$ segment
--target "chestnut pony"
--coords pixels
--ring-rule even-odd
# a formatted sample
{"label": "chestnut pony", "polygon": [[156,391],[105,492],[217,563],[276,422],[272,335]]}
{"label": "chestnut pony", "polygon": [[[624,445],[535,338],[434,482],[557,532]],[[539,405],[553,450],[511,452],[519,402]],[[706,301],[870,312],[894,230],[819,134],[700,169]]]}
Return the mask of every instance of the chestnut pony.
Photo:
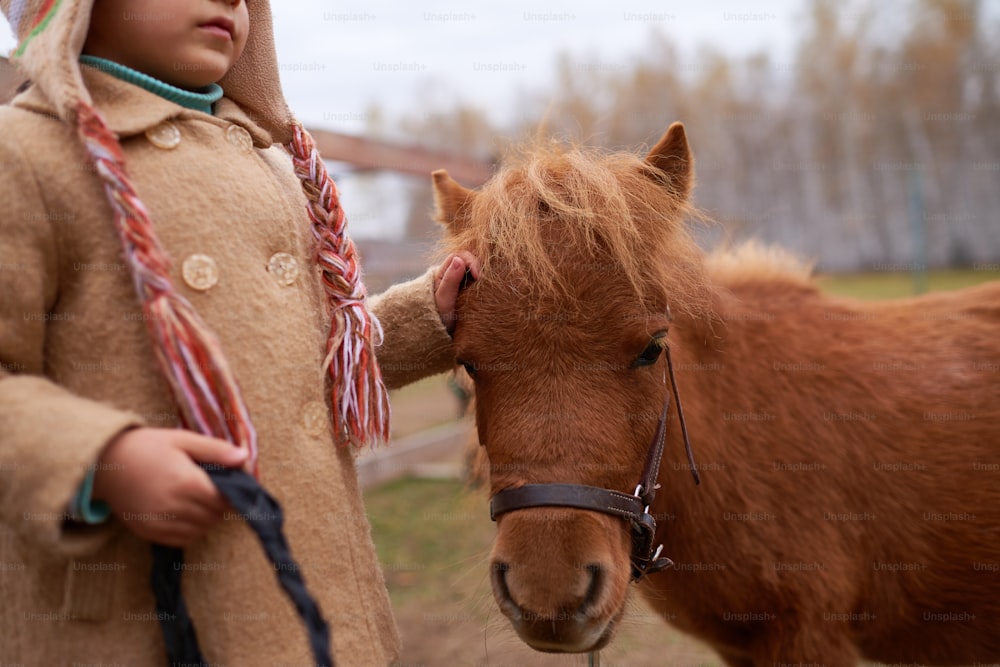
{"label": "chestnut pony", "polygon": [[[434,174],[439,218],[447,228],[446,250],[470,250],[482,259],[482,276],[460,294],[454,339],[457,359],[475,379],[477,432],[487,459],[492,494],[529,484],[585,485],[633,494],[668,395],[670,406],[657,495],[649,511],[657,524],[655,538],[674,565],[641,578],[637,588],[664,621],[709,643],[729,665],[821,664],[846,667],[864,659],[898,663],[957,664],[1000,660],[1000,283],[890,302],[866,303],[823,295],[809,279],[809,271],[781,251],[753,246],[705,256],[685,228],[694,164],[682,125],[675,123],[645,158],[553,144],[530,147],[478,191],[466,190],[441,171]],[[543,651],[585,652],[607,645],[623,615],[632,575],[630,522],[606,512],[555,505],[502,512],[490,561],[497,604],[526,644]],[[702,484],[694,485],[678,419],[680,398]],[[678,397],[670,383],[663,348],[670,347]]]}

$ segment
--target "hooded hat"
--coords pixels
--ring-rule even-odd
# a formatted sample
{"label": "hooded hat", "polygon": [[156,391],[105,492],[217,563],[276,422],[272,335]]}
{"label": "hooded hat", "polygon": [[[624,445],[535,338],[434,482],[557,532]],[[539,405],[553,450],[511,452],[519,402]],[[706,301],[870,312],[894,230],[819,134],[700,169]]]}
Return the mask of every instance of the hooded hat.
{"label": "hooded hat", "polygon": [[[226,440],[249,450],[248,469],[256,473],[256,435],[239,389],[217,340],[188,301],[173,288],[170,277],[170,261],[155,235],[155,226],[130,181],[121,145],[106,125],[84,84],[78,60],[87,36],[94,0],[0,0],[0,7],[19,39],[10,59],[54,105],[61,119],[74,127],[105,189],[137,292],[141,300],[162,371],[172,389],[184,427]],[[226,94],[271,135],[273,142],[286,145],[307,200],[302,223],[311,223],[331,324],[324,367],[331,383],[334,428],[338,437],[357,445],[388,440],[388,400],[373,351],[382,333],[377,320],[368,311],[355,248],[348,235],[336,188],[309,134],[291,115],[281,89],[268,0],[248,2],[249,36],[240,59],[219,82]]]}
{"label": "hooded hat", "polygon": [[[10,23],[19,43],[10,56],[12,61],[44,94],[54,105],[65,122],[73,122],[79,102],[91,103],[90,96],[84,85],[78,62],[88,31],[94,0],[0,0],[0,7]],[[250,29],[247,42],[241,58],[219,82],[228,98],[234,101],[259,125],[270,133],[275,143],[287,144],[291,141],[294,118],[285,101],[281,87],[273,35],[272,17],[268,0],[255,0],[247,5]]]}

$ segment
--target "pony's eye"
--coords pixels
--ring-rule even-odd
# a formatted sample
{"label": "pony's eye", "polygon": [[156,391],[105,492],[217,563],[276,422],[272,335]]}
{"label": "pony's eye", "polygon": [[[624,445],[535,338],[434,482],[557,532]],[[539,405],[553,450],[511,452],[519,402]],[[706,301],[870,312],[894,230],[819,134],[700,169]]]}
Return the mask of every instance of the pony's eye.
{"label": "pony's eye", "polygon": [[476,375],[476,370],[474,364],[460,359],[456,359],[456,364],[460,365],[464,368],[466,372],[471,378],[475,379]]}
{"label": "pony's eye", "polygon": [[663,336],[656,336],[650,342],[640,355],[631,363],[631,368],[635,368],[645,366],[649,366],[655,364],[663,350],[664,346]]}

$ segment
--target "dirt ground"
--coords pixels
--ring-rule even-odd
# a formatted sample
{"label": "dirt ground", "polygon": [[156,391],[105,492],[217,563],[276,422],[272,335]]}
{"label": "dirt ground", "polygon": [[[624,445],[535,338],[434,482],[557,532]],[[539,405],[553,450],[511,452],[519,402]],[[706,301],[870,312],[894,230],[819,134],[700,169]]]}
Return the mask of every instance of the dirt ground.
{"label": "dirt ground", "polygon": [[[496,608],[486,581],[482,596],[471,602],[478,612],[431,612],[427,610],[397,608],[396,615],[404,646],[398,665],[402,667],[425,665],[429,667],[459,665],[482,667],[555,667],[588,665],[588,655],[544,654],[528,648],[516,635]],[[619,633],[609,646],[600,652],[600,667],[670,667],[722,667],[722,663],[708,647],[671,629],[646,611],[641,602],[633,600]]]}

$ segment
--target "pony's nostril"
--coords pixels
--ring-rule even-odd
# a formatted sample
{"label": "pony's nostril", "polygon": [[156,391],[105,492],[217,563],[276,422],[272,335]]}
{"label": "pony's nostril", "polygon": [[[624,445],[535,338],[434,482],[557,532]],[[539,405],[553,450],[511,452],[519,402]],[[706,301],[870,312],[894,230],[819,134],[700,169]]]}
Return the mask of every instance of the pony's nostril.
{"label": "pony's nostril", "polygon": [[493,561],[491,569],[491,579],[495,595],[502,608],[506,608],[510,612],[519,611],[516,604],[513,600],[506,579],[506,574],[510,569],[510,565],[503,561]]}
{"label": "pony's nostril", "polygon": [[491,568],[492,576],[496,580],[502,581],[505,580],[506,572],[510,570],[510,565],[503,561],[494,561]]}
{"label": "pony's nostril", "polygon": [[590,581],[584,598],[578,610],[580,614],[591,615],[595,610],[604,586],[606,574],[600,564],[594,563],[590,563],[583,568],[590,574]]}

